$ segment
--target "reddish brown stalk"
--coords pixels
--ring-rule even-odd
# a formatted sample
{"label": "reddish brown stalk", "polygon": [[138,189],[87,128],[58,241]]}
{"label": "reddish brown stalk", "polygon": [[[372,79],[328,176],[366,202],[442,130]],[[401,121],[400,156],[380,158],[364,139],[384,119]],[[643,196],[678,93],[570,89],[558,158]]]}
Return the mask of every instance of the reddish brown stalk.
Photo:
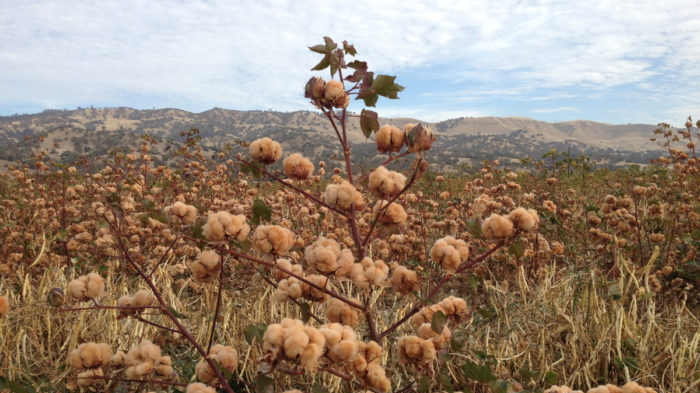
{"label": "reddish brown stalk", "polygon": [[72,377],[70,376],[60,377],[60,378],[71,379],[77,379],[75,380],[83,379],[96,380],[115,381],[119,382],[140,383],[151,383],[155,384],[186,387],[189,384],[184,383],[162,380],[157,379],[149,380],[144,380],[123,378],[115,377],[99,376],[79,377],[76,376]]}
{"label": "reddish brown stalk", "polygon": [[[395,156],[390,156],[382,163],[378,166],[385,166],[394,161],[400,158],[402,158],[410,154],[411,152],[407,150],[408,151],[406,151]],[[361,177],[357,180],[357,183],[361,183],[369,177],[369,172]]]}
{"label": "reddish brown stalk", "polygon": [[149,325],[165,330],[176,333],[179,333],[179,331],[175,329],[167,327],[151,321],[144,318],[140,315],[135,315],[134,317],[138,320]]}
{"label": "reddish brown stalk", "polygon": [[209,337],[207,349],[207,353],[210,352],[213,341],[216,324],[220,308],[222,293],[223,277],[224,263],[224,259],[223,255],[220,255],[220,265],[218,281],[217,300],[216,304]]}
{"label": "reddish brown stalk", "polygon": [[112,309],[125,310],[132,310],[155,309],[160,309],[160,306],[114,306],[96,305],[94,306],[83,307],[69,308],[59,308],[58,311],[63,312],[67,312],[87,310]]}

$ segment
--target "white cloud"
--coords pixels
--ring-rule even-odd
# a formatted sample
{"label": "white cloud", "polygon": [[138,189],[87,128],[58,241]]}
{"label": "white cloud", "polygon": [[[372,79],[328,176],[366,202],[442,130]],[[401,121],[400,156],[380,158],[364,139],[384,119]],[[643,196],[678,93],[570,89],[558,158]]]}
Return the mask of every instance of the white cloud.
{"label": "white cloud", "polygon": [[560,106],[562,107],[552,108],[547,108],[535,109],[531,111],[534,113],[549,113],[568,112],[577,112],[580,110],[579,109],[575,107],[565,106]]}
{"label": "white cloud", "polygon": [[700,4],[696,1],[557,1],[452,1],[424,2],[382,1],[324,2],[274,0],[253,2],[216,0],[210,1],[48,1],[19,2],[0,0],[0,104],[19,101],[62,107],[101,102],[128,105],[134,97],[142,97],[144,107],[171,105],[199,111],[215,106],[235,108],[266,108],[289,110],[308,108],[301,92],[318,57],[305,47],[320,42],[323,35],[351,41],[375,71],[401,75],[402,70],[424,69],[445,79],[481,82],[490,89],[444,97],[451,102],[475,101],[486,95],[525,95],[539,88],[585,87],[607,89],[626,84],[654,87],[653,78],[661,78],[675,88],[697,87],[700,65]]}

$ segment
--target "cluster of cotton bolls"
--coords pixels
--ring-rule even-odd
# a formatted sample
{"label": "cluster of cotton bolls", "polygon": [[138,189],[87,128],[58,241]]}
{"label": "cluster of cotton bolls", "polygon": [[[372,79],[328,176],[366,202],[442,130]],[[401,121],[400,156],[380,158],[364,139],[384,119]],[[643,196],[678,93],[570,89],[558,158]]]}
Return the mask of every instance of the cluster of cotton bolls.
{"label": "cluster of cotton bolls", "polygon": [[513,235],[515,229],[527,232],[531,231],[536,228],[539,222],[539,218],[536,210],[532,209],[516,208],[510,212],[508,216],[505,216],[494,213],[483,221],[481,228],[486,237],[494,239],[503,239]]}
{"label": "cluster of cotton bolls", "polygon": [[369,191],[379,198],[388,200],[393,198],[400,193],[405,186],[406,178],[403,174],[395,171],[390,171],[383,166],[379,166],[372,172],[370,174],[368,179],[369,183],[368,187]]}
{"label": "cluster of cotton bolls", "polygon": [[180,201],[176,201],[175,203],[169,206],[165,207],[164,212],[166,215],[172,217],[176,222],[180,222],[184,224],[193,224],[197,216],[197,211],[196,207],[192,205],[188,205]]}
{"label": "cluster of cotton bolls", "polygon": [[[212,360],[216,361],[221,367],[231,373],[234,371],[237,366],[238,360],[238,353],[233,347],[217,344],[212,346],[208,357]],[[218,381],[214,371],[204,359],[201,359],[197,364],[195,368],[195,372],[199,380],[205,383],[212,384]]]}
{"label": "cluster of cotton bolls", "polygon": [[464,299],[453,296],[449,296],[438,303],[433,305],[424,307],[410,319],[411,321],[416,327],[420,327],[423,323],[431,323],[433,316],[436,312],[441,311],[446,316],[456,321],[461,321],[466,316],[467,306]]}
{"label": "cluster of cotton bolls", "polygon": [[430,251],[430,255],[433,260],[444,268],[449,273],[453,273],[456,271],[460,264],[466,261],[469,255],[469,248],[465,241],[460,239],[456,239],[451,236],[447,236],[436,241]]}
{"label": "cluster of cotton bolls", "polygon": [[189,267],[193,274],[195,280],[199,282],[210,282],[221,269],[221,257],[214,250],[207,250],[200,253],[197,259],[189,264]]}
{"label": "cluster of cotton bolls", "polygon": [[267,137],[254,140],[249,146],[249,152],[251,157],[257,161],[264,164],[273,164],[282,156],[282,148],[280,144]]}
{"label": "cluster of cotton bolls", "polygon": [[104,280],[98,273],[89,273],[89,274],[81,276],[69,282],[66,292],[69,297],[75,301],[85,301],[98,298],[105,294],[105,285]]}
{"label": "cluster of cotton bolls", "polygon": [[378,259],[374,260],[368,257],[364,257],[359,263],[354,263],[350,271],[349,277],[356,286],[362,289],[367,289],[371,284],[378,285],[382,284],[387,279],[389,271],[389,267],[382,260]]}
{"label": "cluster of cotton bolls", "polygon": [[[155,302],[155,297],[151,293],[151,292],[145,289],[141,289],[132,296],[126,295],[121,296],[118,300],[117,305],[120,307],[147,307],[152,306]],[[133,309],[120,309],[120,318],[128,315],[134,315],[139,313],[144,310],[135,308]]]}
{"label": "cluster of cotton bolls", "polygon": [[[601,385],[590,389],[585,393],[656,393],[655,389],[648,387],[644,387],[633,381],[631,381],[620,387],[612,384]],[[543,392],[545,393],[584,393],[580,390],[573,390],[569,387],[564,385],[560,386],[554,385]]]}
{"label": "cluster of cotton bolls", "polygon": [[390,382],[380,364],[381,356],[381,347],[375,342],[365,343],[361,341],[352,327],[343,325],[339,323],[331,323],[322,325],[318,328],[304,325],[302,321],[286,318],[279,324],[270,324],[263,337],[263,348],[266,358],[273,363],[283,359],[294,361],[298,360],[303,367],[312,372],[318,368],[320,359],[324,354],[331,362],[346,364],[369,386],[383,392],[388,392],[390,388]]}
{"label": "cluster of cotton bolls", "polygon": [[355,186],[346,181],[342,181],[338,184],[331,183],[327,185],[324,194],[324,201],[329,205],[345,210],[350,210],[350,208],[354,206],[355,210],[360,212],[364,207],[364,202],[362,193],[357,190]]}
{"label": "cluster of cotton bolls", "polygon": [[126,366],[125,374],[127,378],[134,379],[146,378],[150,377],[154,374],[159,377],[168,378],[173,377],[174,372],[172,368],[172,364],[170,356],[162,356],[160,347],[148,340],[144,340],[130,349],[126,355],[121,351],[116,354],[111,361],[111,364],[116,367]]}
{"label": "cluster of cotton bolls", "polygon": [[250,232],[250,226],[246,223],[246,219],[244,215],[233,215],[226,211],[220,211],[215,213],[209,213],[205,224],[202,228],[204,237],[210,241],[222,241],[228,238],[238,241],[244,241]]}
{"label": "cluster of cotton bolls", "polygon": [[305,87],[305,97],[311,99],[315,105],[329,109],[333,107],[340,108],[344,108],[348,106],[350,100],[349,96],[345,90],[342,82],[335,80],[331,80],[327,82],[321,77],[312,77],[307,83]]}

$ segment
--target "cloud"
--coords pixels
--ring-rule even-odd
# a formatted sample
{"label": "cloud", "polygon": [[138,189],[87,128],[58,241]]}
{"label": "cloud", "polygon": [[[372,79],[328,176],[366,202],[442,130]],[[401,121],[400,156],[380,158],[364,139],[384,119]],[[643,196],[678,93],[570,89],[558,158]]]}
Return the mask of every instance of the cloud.
{"label": "cloud", "polygon": [[[555,90],[560,94],[577,94],[565,89],[585,89],[604,92],[632,84],[650,93],[660,84],[687,96],[697,86],[700,67],[700,18],[700,4],[696,1],[632,1],[628,2],[543,0],[536,2],[509,0],[494,2],[441,0],[434,3],[391,1],[318,2],[269,0],[255,2],[158,0],[125,2],[114,0],[91,2],[41,0],[6,4],[0,16],[0,112],[13,112],[12,103],[23,102],[26,106],[69,107],[80,105],[128,105],[144,107],[178,106],[195,112],[215,106],[239,109],[269,108],[283,111],[309,108],[301,92],[318,57],[305,47],[320,42],[323,34],[356,44],[360,57],[379,73],[414,74],[430,79],[433,85],[406,91],[405,96],[426,91],[433,104],[442,99],[442,113],[464,113],[456,103],[479,103],[484,99],[546,97]],[[410,103],[420,114],[432,112]],[[418,86],[424,79],[406,80]]]}
{"label": "cloud", "polygon": [[567,112],[575,112],[579,111],[579,109],[575,107],[563,106],[562,107],[552,108],[547,108],[535,109],[531,111],[534,113],[548,113]]}

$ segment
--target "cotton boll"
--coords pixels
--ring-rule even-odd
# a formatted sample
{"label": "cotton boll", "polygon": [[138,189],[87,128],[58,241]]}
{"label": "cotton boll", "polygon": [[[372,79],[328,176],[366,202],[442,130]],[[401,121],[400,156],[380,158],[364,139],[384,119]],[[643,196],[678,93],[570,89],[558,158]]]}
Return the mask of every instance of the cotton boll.
{"label": "cotton boll", "polygon": [[336,206],[341,209],[348,210],[354,205],[356,211],[362,210],[364,207],[364,202],[362,198],[362,195],[353,185],[346,181],[343,181],[339,184],[328,184],[324,193],[324,199],[326,203],[332,206]]}
{"label": "cotton boll", "polygon": [[309,178],[313,173],[314,167],[311,161],[307,158],[298,153],[294,153],[287,157],[283,162],[284,171],[287,176],[291,178],[301,180]]}
{"label": "cotton boll", "polygon": [[334,106],[340,108],[347,106],[347,99],[348,97],[342,82],[335,80],[331,80],[325,83],[324,90],[324,97],[326,104],[330,106]]}
{"label": "cotton boll", "polygon": [[[403,207],[395,202],[393,202],[379,215],[378,220],[384,225],[396,227],[402,225],[406,220],[408,216]],[[374,205],[373,213],[376,214],[383,208],[387,205],[388,201],[384,200],[380,200]]]}
{"label": "cotton boll", "polygon": [[513,234],[513,222],[507,217],[502,216],[494,213],[489,216],[482,224],[482,231],[488,238],[501,239],[509,237]]}
{"label": "cotton boll", "polygon": [[514,223],[515,227],[521,230],[526,231],[530,231],[538,225],[539,221],[539,217],[536,210],[532,209],[527,209],[519,207],[509,213],[510,220]]}
{"label": "cotton boll", "polygon": [[80,370],[84,368],[96,368],[107,364],[112,356],[111,350],[107,344],[101,343],[88,342],[81,344],[69,354],[68,362],[71,367]]}
{"label": "cotton boll", "polygon": [[587,393],[623,393],[622,389],[615,385],[611,384],[606,384],[608,385],[599,385],[598,387],[592,388],[587,391]]}
{"label": "cotton boll", "polygon": [[[237,366],[238,358],[237,352],[233,347],[216,344],[210,349],[209,358],[216,361],[223,368],[229,372],[233,372]],[[197,363],[195,370],[196,374],[200,381],[207,383],[211,383],[216,381],[216,376],[214,371],[204,358]]]}
{"label": "cotton boll", "polygon": [[246,239],[250,231],[250,226],[246,223],[246,219],[244,215],[233,215],[226,211],[220,211],[218,212],[208,214],[207,221],[202,228],[204,237],[210,241],[223,241],[228,237],[240,242]]}
{"label": "cotton boll", "polygon": [[621,387],[622,393],[656,393],[656,390],[653,389],[649,387],[645,387],[641,386],[636,382],[632,381],[630,381]]}
{"label": "cotton boll", "polygon": [[367,373],[364,379],[368,385],[381,392],[388,393],[391,389],[391,384],[390,380],[386,376],[385,369],[380,365],[376,363],[370,363],[367,368]]}
{"label": "cotton boll", "polygon": [[0,318],[4,317],[8,314],[9,310],[9,302],[7,297],[5,296],[0,296]]}
{"label": "cotton boll", "polygon": [[291,299],[295,300],[303,296],[303,291],[301,285],[301,283],[298,279],[291,277],[284,279],[279,281],[277,287],[275,291],[275,297],[278,302],[283,302]]}
{"label": "cotton boll", "polygon": [[453,296],[449,296],[438,303],[438,308],[444,312],[446,316],[456,316],[459,320],[466,314],[467,308],[466,302],[464,299]]}
{"label": "cotton boll", "polygon": [[[301,286],[304,297],[311,300],[320,302],[324,302],[329,296],[328,294],[302,281]],[[318,287],[326,288],[327,286],[328,278],[322,275],[313,274],[304,278],[308,281],[314,284]]]}
{"label": "cotton boll", "polygon": [[465,262],[469,254],[469,249],[467,245],[463,240],[455,238],[451,236],[448,236],[436,241],[430,251],[431,258],[437,263],[441,265],[448,273],[454,273],[461,263]]}
{"label": "cotton boll", "polygon": [[104,377],[104,374],[101,368],[96,368],[98,369],[93,369],[78,373],[77,376],[77,385],[82,388],[87,388],[91,386],[96,383],[103,381],[101,378],[92,378],[95,377]]}
{"label": "cotton boll", "polygon": [[263,351],[268,359],[273,362],[277,360],[283,345],[284,341],[284,328],[279,324],[269,324],[263,336]]}
{"label": "cotton boll", "polygon": [[304,331],[302,327],[297,327],[295,328],[291,328],[285,331],[284,338],[284,350],[286,358],[294,359],[301,355],[303,351],[309,343],[309,337]]}
{"label": "cotton boll", "polygon": [[200,253],[197,260],[190,264],[190,268],[196,281],[201,282],[209,282],[214,278],[221,268],[220,257],[214,250],[208,250]]}
{"label": "cotton boll", "polygon": [[164,209],[164,213],[169,216],[174,218],[176,222],[180,222],[184,224],[191,224],[195,221],[197,214],[197,210],[194,206],[186,204],[180,201],[176,201],[172,206],[168,206]]}
{"label": "cotton boll", "polygon": [[378,285],[382,283],[386,280],[388,276],[389,268],[383,261],[378,259],[373,261],[369,258],[364,258],[361,263],[365,270],[365,275],[368,281],[373,284]]}
{"label": "cotton boll", "polygon": [[205,384],[199,383],[193,383],[188,385],[186,389],[186,393],[216,393],[216,390],[212,387],[206,386]]}
{"label": "cotton boll", "polygon": [[126,355],[123,351],[118,351],[110,358],[109,362],[109,366],[114,367],[120,367],[124,365],[124,363]]}
{"label": "cotton boll", "polygon": [[[329,326],[333,324],[328,324],[323,326],[318,330],[324,335],[327,346],[331,346],[338,343],[342,338],[342,329],[338,328],[331,327]],[[337,322],[336,325],[340,325]]]}
{"label": "cotton boll", "polygon": [[155,302],[155,298],[149,291],[145,289],[141,289],[134,294],[132,302],[132,306],[143,307],[147,307],[153,305]]}
{"label": "cotton boll", "polygon": [[424,323],[417,329],[418,336],[424,339],[432,341],[434,345],[436,350],[443,349],[446,345],[450,341],[452,333],[450,329],[446,326],[444,326],[442,332],[439,334],[432,329],[432,325],[428,323]]}
{"label": "cotton boll", "polygon": [[583,393],[583,392],[579,390],[573,391],[570,387],[563,385],[561,386],[553,385],[548,389],[543,392],[546,393]]}
{"label": "cotton boll", "polygon": [[436,352],[435,347],[432,341],[423,339],[417,336],[402,336],[398,341],[399,354],[402,362],[416,363],[419,365],[427,365],[436,359]]}
{"label": "cotton boll", "polygon": [[350,326],[356,326],[359,320],[359,313],[354,308],[335,298],[331,298],[326,307],[328,321],[335,322]]}
{"label": "cotton boll", "polygon": [[124,363],[127,367],[126,372],[128,378],[138,378],[146,376],[153,372],[156,366],[159,365],[161,357],[161,352],[160,347],[147,340],[145,340],[130,349],[125,358]]}
{"label": "cotton boll", "polygon": [[412,292],[420,289],[421,282],[421,278],[416,272],[399,265],[400,266],[395,267],[390,278],[390,285],[402,295],[406,295]]}
{"label": "cotton boll", "polygon": [[349,274],[349,276],[352,281],[357,287],[361,289],[365,289],[369,288],[369,282],[365,274],[365,270],[361,263],[354,263]]}
{"label": "cotton boll", "polygon": [[87,279],[85,297],[92,299],[97,298],[103,296],[105,293],[105,287],[104,280],[99,274],[95,273],[91,273],[87,275]]}
{"label": "cotton boll", "polygon": [[249,146],[249,152],[251,157],[255,160],[264,164],[273,164],[282,156],[282,148],[280,144],[266,137],[253,141]]}
{"label": "cotton boll", "polygon": [[397,152],[401,150],[404,142],[404,132],[395,126],[383,125],[375,135],[375,141],[377,146],[377,150],[382,153],[393,152]]}
{"label": "cotton boll", "polygon": [[260,252],[264,254],[268,254],[273,253],[279,255],[283,254],[290,250],[294,243],[294,234],[289,229],[276,225],[260,225],[255,230],[252,242],[254,247]]}
{"label": "cotton boll", "polygon": [[431,323],[433,315],[438,311],[443,311],[439,305],[433,305],[428,307],[424,307],[417,313],[411,318],[411,322],[417,327],[425,323]]}
{"label": "cotton boll", "polygon": [[388,170],[383,166],[379,166],[370,174],[368,179],[369,183],[368,187],[371,192],[378,197],[384,199],[391,199],[397,195],[404,188],[406,180],[405,176],[397,172]]}
{"label": "cotton boll", "polygon": [[303,267],[299,264],[293,264],[289,259],[280,258],[275,261],[275,267],[276,267],[273,271],[274,276],[278,281],[286,278],[291,277],[286,273],[276,268],[278,267],[284,269],[302,277],[303,273]]}

